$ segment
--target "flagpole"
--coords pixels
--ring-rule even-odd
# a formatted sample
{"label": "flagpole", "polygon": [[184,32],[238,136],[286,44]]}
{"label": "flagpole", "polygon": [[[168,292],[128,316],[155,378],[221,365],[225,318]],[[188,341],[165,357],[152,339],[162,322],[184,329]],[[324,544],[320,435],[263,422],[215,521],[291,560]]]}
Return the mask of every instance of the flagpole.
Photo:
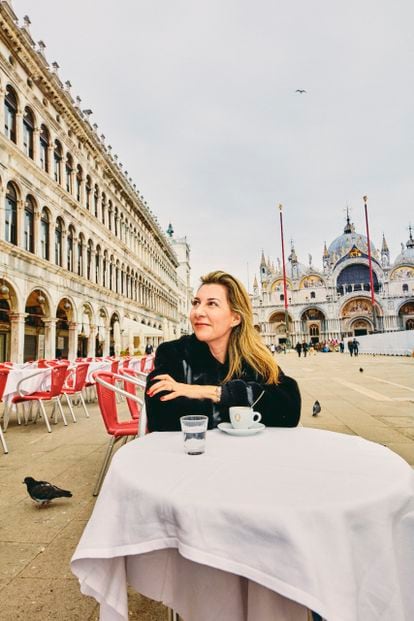
{"label": "flagpole", "polygon": [[370,281],[371,299],[372,306],[373,328],[374,332],[376,332],[376,325],[375,302],[375,296],[373,275],[371,249],[369,228],[368,215],[368,210],[367,205],[368,197],[363,195],[365,218],[366,229],[367,241],[368,252],[369,274]]}
{"label": "flagpole", "polygon": [[282,214],[283,206],[279,203],[280,227],[281,246],[282,254],[282,260],[283,278],[284,300],[285,314],[286,336],[286,343],[287,347],[290,344],[289,339],[289,325],[288,304],[286,274],[285,258],[284,243],[283,218],[283,212]]}

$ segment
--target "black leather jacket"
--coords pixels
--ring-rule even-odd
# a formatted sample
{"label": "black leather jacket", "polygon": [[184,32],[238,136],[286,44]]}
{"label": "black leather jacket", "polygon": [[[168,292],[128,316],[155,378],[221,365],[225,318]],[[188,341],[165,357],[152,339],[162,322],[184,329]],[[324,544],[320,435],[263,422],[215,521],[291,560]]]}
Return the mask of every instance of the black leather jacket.
{"label": "black leather jacket", "polygon": [[221,364],[214,358],[206,344],[198,341],[194,334],[161,344],[156,351],[155,368],[149,375],[147,381],[147,388],[154,383],[154,377],[160,374],[169,374],[178,382],[190,384],[222,386],[221,401],[215,405],[211,399],[193,399],[182,397],[166,402],[159,401],[161,396],[168,393],[163,392],[152,397],[146,396],[146,403],[149,431],[180,431],[180,416],[192,414],[204,414],[209,416],[209,429],[214,428],[221,422],[229,422],[229,407],[237,405],[251,405],[262,394],[254,409],[262,414],[262,421],[266,426],[281,427],[297,427],[300,418],[301,400],[300,394],[296,381],[280,372],[279,383],[275,385],[265,383],[252,368],[245,364],[240,378],[222,383],[228,371],[228,363]]}

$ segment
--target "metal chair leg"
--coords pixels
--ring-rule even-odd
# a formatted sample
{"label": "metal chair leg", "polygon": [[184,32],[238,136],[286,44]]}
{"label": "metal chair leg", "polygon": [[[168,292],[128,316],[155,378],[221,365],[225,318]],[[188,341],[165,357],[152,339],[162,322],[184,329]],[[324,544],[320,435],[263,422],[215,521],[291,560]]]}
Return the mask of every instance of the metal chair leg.
{"label": "metal chair leg", "polygon": [[73,420],[73,422],[77,422],[71,402],[71,401],[68,394],[66,393],[62,393],[65,394],[66,400]]}
{"label": "metal chair leg", "polygon": [[79,392],[80,400],[82,404],[83,408],[85,412],[86,417],[89,418],[90,416],[88,411],[86,407],[86,405],[82,392]]}
{"label": "metal chair leg", "polygon": [[98,476],[98,478],[93,492],[93,496],[98,496],[104,478],[109,465],[110,459],[115,443],[121,438],[119,437],[112,436],[111,440],[110,440],[101,470]]}
{"label": "metal chair leg", "polygon": [[51,429],[47,415],[45,410],[44,405],[40,399],[38,402],[39,403],[40,411],[46,424],[47,430],[50,434],[52,430]]}
{"label": "metal chair leg", "polygon": [[56,397],[55,400],[56,402],[61,415],[65,426],[67,426],[67,422],[62,406],[61,402],[59,397]]}
{"label": "metal chair leg", "polygon": [[7,454],[8,452],[8,450],[6,442],[3,433],[3,431],[0,424],[0,440],[3,447],[4,453]]}

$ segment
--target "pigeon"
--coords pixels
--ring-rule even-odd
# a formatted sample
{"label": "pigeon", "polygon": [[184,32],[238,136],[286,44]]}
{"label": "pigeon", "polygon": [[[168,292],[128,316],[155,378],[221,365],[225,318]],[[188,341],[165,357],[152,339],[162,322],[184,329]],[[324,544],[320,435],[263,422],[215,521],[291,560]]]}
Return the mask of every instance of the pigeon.
{"label": "pigeon", "polygon": [[304,89],[296,89],[296,91],[294,92],[301,94],[307,93],[308,92]]}
{"label": "pigeon", "polygon": [[320,413],[321,409],[321,408],[320,404],[318,400],[316,400],[313,406],[312,415],[312,416],[316,416]]}
{"label": "pigeon", "polygon": [[362,374],[363,371],[363,368],[359,368],[359,370]]}
{"label": "pigeon", "polygon": [[33,500],[38,503],[40,507],[46,506],[54,499],[61,497],[72,497],[72,493],[69,491],[61,489],[45,481],[37,481],[31,477],[26,477],[23,482],[27,487],[28,493]]}

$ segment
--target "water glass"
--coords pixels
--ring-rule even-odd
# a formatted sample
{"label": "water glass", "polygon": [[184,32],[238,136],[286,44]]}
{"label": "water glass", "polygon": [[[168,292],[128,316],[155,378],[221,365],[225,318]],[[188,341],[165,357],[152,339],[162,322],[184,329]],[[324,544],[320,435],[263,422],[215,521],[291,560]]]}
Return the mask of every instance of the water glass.
{"label": "water glass", "polygon": [[180,417],[181,426],[184,436],[184,451],[190,455],[199,455],[204,453],[205,447],[206,434],[208,423],[208,416],[200,415],[189,415]]}

